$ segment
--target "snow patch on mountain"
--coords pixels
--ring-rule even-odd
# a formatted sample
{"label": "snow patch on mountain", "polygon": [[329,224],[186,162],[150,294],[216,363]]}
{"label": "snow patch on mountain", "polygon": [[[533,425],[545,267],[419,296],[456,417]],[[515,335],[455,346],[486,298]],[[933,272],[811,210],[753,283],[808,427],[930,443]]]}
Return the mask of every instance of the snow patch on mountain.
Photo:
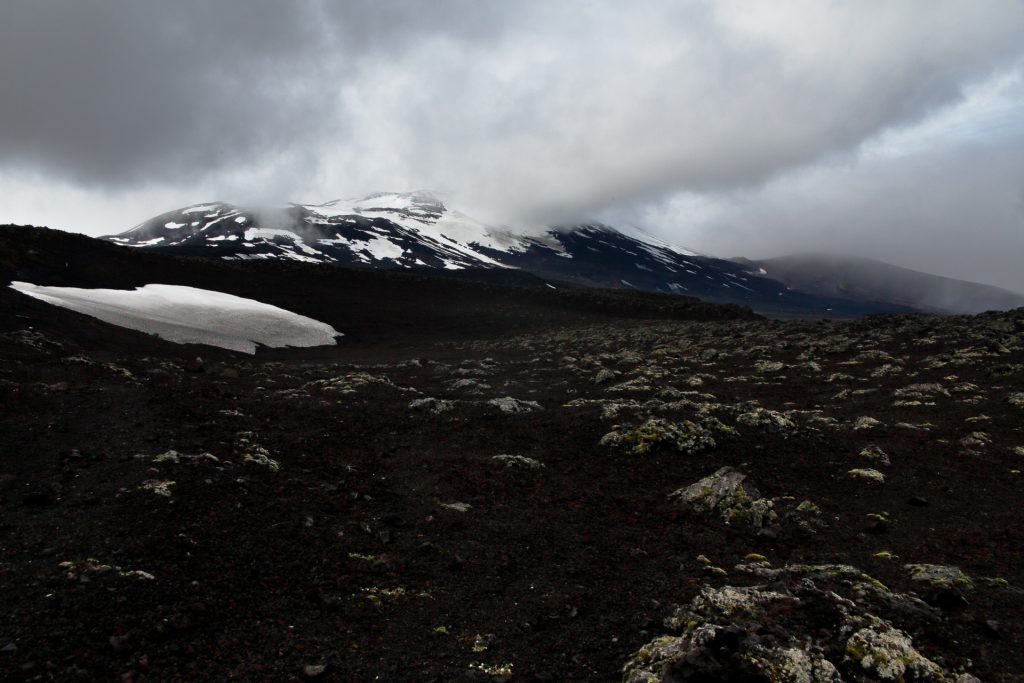
{"label": "snow patch on mountain", "polygon": [[336,344],[335,338],[342,335],[328,324],[261,302],[220,292],[176,285],[151,284],[131,290],[97,289],[40,286],[16,280],[10,284],[11,288],[36,299],[85,314],[112,324],[157,335],[169,341],[180,343],[198,343],[254,354],[258,344],[270,347],[306,347]]}

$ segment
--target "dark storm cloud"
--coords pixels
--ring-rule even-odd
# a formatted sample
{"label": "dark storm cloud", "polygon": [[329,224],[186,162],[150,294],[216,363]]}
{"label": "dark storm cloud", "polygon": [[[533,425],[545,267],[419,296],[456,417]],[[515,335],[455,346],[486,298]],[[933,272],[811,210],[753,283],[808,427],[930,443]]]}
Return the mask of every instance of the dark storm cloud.
{"label": "dark storm cloud", "polygon": [[40,0],[7,4],[0,20],[0,81],[3,97],[0,132],[0,158],[5,166],[25,165],[94,185],[147,183],[192,178],[245,164],[261,164],[284,150],[313,165],[330,154],[331,142],[344,138],[346,128],[335,94],[357,75],[360,62],[381,55],[390,59],[419,36],[428,35],[451,14],[468,36],[486,37],[480,3],[452,2],[425,5],[413,2],[288,3],[270,0],[143,2],[128,0]]}
{"label": "dark storm cloud", "polygon": [[201,173],[235,161],[247,149],[288,143],[275,134],[282,124],[298,124],[309,103],[286,96],[290,74],[305,74],[296,86],[303,89],[307,73],[315,75],[318,67],[309,50],[296,50],[295,45],[314,44],[320,38],[310,16],[289,11],[285,3],[251,1],[244,8],[218,3],[190,2],[158,3],[118,2],[8,2],[0,26],[0,62],[3,102],[0,156],[8,164],[23,163],[92,184],[125,183],[174,178],[184,173]]}
{"label": "dark storm cloud", "polygon": [[662,191],[681,185],[696,189],[749,182],[857,141],[886,125],[916,117],[956,95],[962,82],[999,64],[1022,38],[1018,3],[794,3],[775,5],[640,2],[626,11],[617,3],[347,2],[144,2],[100,0],[39,1],[8,4],[0,30],[3,100],[0,158],[93,184],[190,179],[247,164],[270,164],[283,152],[311,178],[318,174],[348,185],[365,181],[350,169],[362,165],[378,173],[492,196],[537,194],[536,203],[578,210],[613,198]]}

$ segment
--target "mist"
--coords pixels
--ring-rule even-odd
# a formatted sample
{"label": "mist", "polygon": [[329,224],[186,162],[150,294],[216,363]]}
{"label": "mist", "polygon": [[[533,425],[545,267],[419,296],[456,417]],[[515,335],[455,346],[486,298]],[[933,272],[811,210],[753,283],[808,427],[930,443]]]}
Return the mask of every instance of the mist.
{"label": "mist", "polygon": [[[35,223],[92,234],[114,233],[175,207],[214,199],[249,205],[323,201],[383,190],[431,189],[486,220],[528,227],[600,219],[635,225],[675,242],[716,255],[766,256],[819,249],[855,252],[938,274],[963,277],[1024,291],[1020,269],[1024,176],[1022,134],[1006,122],[1024,118],[1020,88],[1005,87],[1002,117],[952,120],[948,113],[986,96],[985,83],[1014,83],[1024,58],[1024,4],[1013,2],[796,2],[768,5],[733,2],[432,3],[394,2],[182,2],[162,5],[110,0],[40,1],[6,7],[0,33],[0,217],[5,222]],[[915,148],[893,149],[893,135],[928,129]]]}

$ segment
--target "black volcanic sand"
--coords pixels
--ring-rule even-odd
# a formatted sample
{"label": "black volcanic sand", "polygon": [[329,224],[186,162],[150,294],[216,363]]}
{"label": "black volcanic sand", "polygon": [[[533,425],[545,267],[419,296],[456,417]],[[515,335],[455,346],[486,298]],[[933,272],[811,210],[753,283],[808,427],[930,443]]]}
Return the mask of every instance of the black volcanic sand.
{"label": "black volcanic sand", "polygon": [[[41,304],[6,290],[0,296],[0,394],[4,437],[0,446],[0,678],[7,680],[330,680],[335,681],[618,680],[633,652],[659,636],[676,634],[663,620],[704,589],[765,584],[743,568],[763,557],[762,567],[828,563],[856,566],[902,600],[922,597],[921,608],[881,616],[909,635],[917,651],[950,672],[969,672],[985,681],[1024,680],[1021,470],[1024,458],[1024,313],[969,317],[874,317],[854,322],[683,321],[595,318],[599,305],[545,306],[544,329],[529,324],[532,303],[514,315],[413,333],[357,310],[373,333],[333,349],[262,352],[254,357],[203,347],[174,345]],[[743,472],[780,515],[767,530],[694,512],[668,496],[727,465]],[[649,430],[650,451],[599,443],[617,424],[623,433],[653,417],[665,424],[705,423],[709,415],[738,433],[708,427],[716,444],[693,453]],[[940,589],[912,579],[904,564],[957,566],[972,582]],[[846,680],[877,680],[841,652],[830,655]],[[785,513],[806,499],[821,510],[808,526]],[[503,396],[538,403],[510,414],[487,402]],[[453,401],[442,413],[409,406],[423,397]],[[411,318],[433,295],[428,280],[409,304]],[[743,421],[759,407],[774,411],[764,427]],[[876,468],[884,484],[849,475],[855,468]],[[872,444],[892,461],[887,466],[859,454]],[[544,465],[500,461],[495,455],[521,455]],[[809,637],[825,637],[832,625],[823,621]],[[880,423],[855,429],[863,416]]]}

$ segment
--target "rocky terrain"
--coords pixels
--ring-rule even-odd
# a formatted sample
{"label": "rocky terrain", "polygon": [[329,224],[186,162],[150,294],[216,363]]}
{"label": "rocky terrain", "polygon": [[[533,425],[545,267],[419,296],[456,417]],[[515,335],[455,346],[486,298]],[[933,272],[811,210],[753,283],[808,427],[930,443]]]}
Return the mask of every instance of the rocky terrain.
{"label": "rocky terrain", "polygon": [[134,286],[149,277],[255,296],[330,323],[347,334],[335,348],[259,350],[254,356],[201,346],[177,345],[35,301],[4,287],[0,300],[0,396],[4,437],[0,445],[0,678],[5,680],[642,681],[1024,681],[1021,473],[1024,451],[1024,310],[971,317],[875,316],[852,321],[777,322],[676,297],[549,291],[543,284],[503,286],[391,273],[337,271],[329,277],[302,265],[200,263],[17,229],[0,235],[0,266],[6,279],[83,286]]}

